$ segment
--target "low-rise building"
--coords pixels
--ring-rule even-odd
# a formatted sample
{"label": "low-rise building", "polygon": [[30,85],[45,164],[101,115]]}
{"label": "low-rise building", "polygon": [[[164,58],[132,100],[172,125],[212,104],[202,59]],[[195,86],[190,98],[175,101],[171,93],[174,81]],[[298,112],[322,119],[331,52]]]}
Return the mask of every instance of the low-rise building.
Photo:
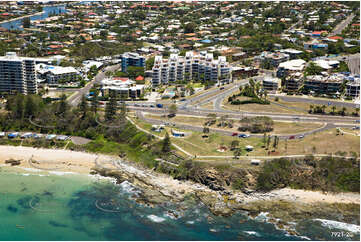
{"label": "low-rise building", "polygon": [[267,76],[263,78],[262,85],[263,89],[269,91],[267,92],[275,93],[281,86],[281,80],[278,78],[276,78]]}
{"label": "low-rise building", "polygon": [[284,62],[288,60],[290,56],[287,54],[279,52],[263,52],[260,56],[260,58],[263,63],[268,62],[269,62],[271,66],[276,67],[278,67],[280,63]]}
{"label": "low-rise building", "polygon": [[285,90],[288,92],[296,92],[302,87],[303,81],[303,74],[300,72],[293,72],[285,78]]}
{"label": "low-rise building", "polygon": [[341,90],[341,86],[343,82],[344,79],[342,77],[335,75],[328,76],[316,75],[310,75],[312,76],[307,76],[304,81],[303,92],[309,94],[307,93],[324,94],[334,94],[339,95]]}
{"label": "low-rise building", "polygon": [[304,70],[306,63],[307,62],[301,59],[294,59],[296,60],[292,60],[281,63],[280,64],[278,67],[277,72],[277,77],[281,78],[286,76],[294,72],[301,72]]}
{"label": "low-rise building", "polygon": [[356,78],[353,80],[349,81],[346,85],[346,96],[353,97],[351,98],[356,98],[360,96],[360,78]]}
{"label": "low-rise building", "polygon": [[43,64],[37,64],[35,68],[37,73],[37,77],[40,79],[44,80],[50,84],[57,84],[63,82],[75,82],[79,80],[80,76],[80,74],[78,70],[77,70],[73,67],[67,67],[55,66]]}
{"label": "low-rise building", "polygon": [[108,96],[112,92],[120,97],[125,99],[132,98],[137,98],[141,97],[144,93],[144,85],[139,85],[134,82],[136,81],[133,81],[128,78],[112,77],[114,78],[103,79],[101,82],[101,91],[103,96]]}

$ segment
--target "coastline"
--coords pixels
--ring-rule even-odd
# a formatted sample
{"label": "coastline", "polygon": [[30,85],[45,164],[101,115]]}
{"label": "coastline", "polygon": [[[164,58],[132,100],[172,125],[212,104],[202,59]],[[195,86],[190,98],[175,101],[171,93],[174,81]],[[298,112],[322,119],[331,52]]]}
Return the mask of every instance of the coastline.
{"label": "coastline", "polygon": [[[6,167],[5,160],[11,159],[21,160],[19,167],[28,168],[33,168],[45,171],[54,171],[71,172],[83,174],[91,174],[94,168],[115,170],[128,173],[138,177],[142,177],[154,185],[166,188],[165,183],[168,190],[176,190],[182,188],[181,193],[196,191],[204,191],[212,193],[218,193],[205,186],[191,181],[182,181],[176,180],[167,175],[152,171],[148,169],[141,167],[137,164],[124,161],[120,161],[119,157],[115,156],[75,151],[59,149],[49,149],[18,146],[14,146],[0,145],[0,164]],[[327,203],[360,203],[360,195],[357,193],[346,192],[342,193],[335,193],[303,190],[299,190],[288,188],[283,188],[264,193],[254,193],[247,195],[241,192],[233,191],[233,196],[237,200],[244,202],[251,202],[257,200],[262,200],[275,198],[290,201],[305,203],[316,203],[320,202]],[[34,159],[34,163],[29,162],[29,159]]]}
{"label": "coastline", "polygon": [[[137,164],[114,156],[58,149],[48,149],[17,146],[10,146],[0,145],[0,167],[11,167],[10,163],[5,165],[5,160],[12,159],[21,160],[21,165],[12,167],[24,168],[24,172],[35,169],[42,172],[47,172],[51,175],[80,174],[87,175],[94,175],[100,178],[108,178],[119,184],[125,182],[129,182],[142,190],[142,196],[136,199],[137,202],[151,206],[168,202],[182,202],[188,197],[194,197],[207,206],[214,215],[229,216],[238,211],[245,211],[250,217],[255,218],[264,213],[268,214],[267,221],[293,235],[297,235],[294,224],[304,219],[327,219],[359,226],[360,222],[359,212],[360,198],[360,193],[323,193],[319,191],[310,191],[285,188],[274,190],[267,193],[256,192],[248,194],[233,190],[215,191],[204,185],[190,181],[183,181],[175,180],[171,176],[153,171]],[[29,162],[30,158],[35,162]]]}
{"label": "coastline", "polygon": [[43,11],[33,14],[22,16],[8,20],[1,21],[0,24],[8,23],[19,20],[25,18],[35,16],[40,15],[46,12],[44,11]]}

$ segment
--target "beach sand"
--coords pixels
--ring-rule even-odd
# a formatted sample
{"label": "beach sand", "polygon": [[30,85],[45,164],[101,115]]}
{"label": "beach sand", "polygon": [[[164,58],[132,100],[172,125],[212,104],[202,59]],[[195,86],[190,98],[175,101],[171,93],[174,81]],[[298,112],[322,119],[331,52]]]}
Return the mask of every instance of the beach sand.
{"label": "beach sand", "polygon": [[[172,194],[182,194],[191,193],[197,190],[204,191],[218,195],[218,193],[201,184],[196,183],[189,181],[178,181],[169,176],[162,174],[124,162],[120,161],[119,157],[66,150],[37,148],[18,146],[0,146],[0,165],[5,166],[5,160],[12,159],[21,160],[20,167],[31,168],[37,168],[44,171],[58,171],[80,173],[85,174],[89,174],[92,168],[97,165],[104,168],[117,169],[121,171],[125,171],[139,177],[143,178],[165,193]],[[325,193],[314,191],[297,190],[288,188],[284,188],[265,193],[254,193],[247,195],[237,191],[233,191],[233,197],[236,197],[238,201],[245,203],[257,200],[270,200],[274,199],[281,200],[285,200],[293,202],[312,203],[322,202],[323,203],[360,203],[360,193]],[[35,163],[29,163],[31,156]]]}

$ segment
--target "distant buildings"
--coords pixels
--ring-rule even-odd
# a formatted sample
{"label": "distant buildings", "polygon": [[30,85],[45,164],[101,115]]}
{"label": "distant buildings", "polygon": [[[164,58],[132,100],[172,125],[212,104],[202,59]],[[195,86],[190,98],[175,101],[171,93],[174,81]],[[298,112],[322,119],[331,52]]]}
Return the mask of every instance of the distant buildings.
{"label": "distant buildings", "polygon": [[145,67],[145,58],[137,53],[128,52],[121,55],[121,70],[122,72],[126,72],[128,67],[130,66],[137,67]]}
{"label": "distant buildings", "polygon": [[188,51],[184,57],[177,54],[171,54],[169,59],[165,59],[161,56],[156,56],[153,68],[152,69],[152,82],[153,86],[157,86],[161,84],[166,84],[178,81],[179,80],[206,80],[215,83],[219,81],[222,82],[229,82],[232,78],[232,69],[224,56],[219,56],[217,60],[214,59],[213,54],[205,52],[195,53],[192,51]]}
{"label": "distant buildings", "polygon": [[105,79],[101,81],[101,91],[103,96],[104,96],[110,95],[111,92],[125,99],[132,98],[138,98],[142,96],[144,92],[144,85],[139,85],[134,83],[136,82],[126,78],[114,77],[110,79]]}
{"label": "distant buildings", "polygon": [[35,61],[29,58],[19,57],[13,52],[7,52],[6,56],[0,57],[0,92],[11,93],[34,94],[38,93],[37,86],[35,70]]}

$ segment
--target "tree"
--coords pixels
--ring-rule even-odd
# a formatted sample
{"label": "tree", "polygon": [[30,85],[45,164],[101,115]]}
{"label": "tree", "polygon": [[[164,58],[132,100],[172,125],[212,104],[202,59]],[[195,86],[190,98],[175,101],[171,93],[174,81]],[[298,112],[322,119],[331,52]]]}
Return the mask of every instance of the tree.
{"label": "tree", "polygon": [[23,19],[22,22],[23,28],[30,28],[31,22],[29,17],[27,17]]}
{"label": "tree", "polygon": [[342,107],[341,114],[343,117],[345,115],[347,110],[346,107]]}
{"label": "tree", "polygon": [[267,144],[267,149],[268,151],[271,140],[271,136],[269,135],[268,135]]}
{"label": "tree", "polygon": [[155,57],[152,57],[146,60],[146,68],[147,70],[151,70],[153,68],[154,64]]}
{"label": "tree", "polygon": [[106,104],[105,111],[105,119],[109,121],[114,119],[114,118],[116,114],[117,103],[116,96],[115,94],[111,92],[110,99]]}
{"label": "tree", "polygon": [[98,105],[97,97],[98,95],[98,91],[95,91],[91,100],[91,106],[90,108],[93,113],[97,113]]}
{"label": "tree", "polygon": [[173,104],[169,106],[168,111],[170,116],[175,116],[177,111],[177,106],[174,104]]}
{"label": "tree", "polygon": [[263,136],[263,142],[265,148],[266,146],[267,140],[267,136],[265,132]]}
{"label": "tree", "polygon": [[241,148],[237,147],[239,148],[235,148],[233,152],[234,153],[234,157],[237,158],[240,156],[241,156],[242,152]]}
{"label": "tree", "polygon": [[126,115],[127,110],[125,102],[123,101],[120,106],[120,117],[123,121],[124,119],[125,121]]}
{"label": "tree", "polygon": [[210,132],[208,131],[210,131],[208,127],[203,127],[203,133],[205,134]]}
{"label": "tree", "polygon": [[321,67],[317,65],[313,62],[311,62],[307,68],[305,70],[305,74],[306,76],[311,75],[317,75],[321,74],[322,70],[323,71],[322,67]]}
{"label": "tree", "polygon": [[231,143],[231,148],[229,149],[233,150],[236,149],[239,145],[239,141],[237,140],[233,140]]}
{"label": "tree", "polygon": [[87,101],[85,95],[83,95],[81,99],[81,102],[80,102],[78,107],[80,111],[82,114],[82,118],[85,118],[86,114],[88,110],[88,106]]}
{"label": "tree", "polygon": [[162,152],[167,153],[171,151],[171,143],[170,138],[168,132],[166,132],[165,137],[163,140],[162,145]]}
{"label": "tree", "polygon": [[330,113],[334,114],[336,109],[336,106],[332,106],[331,108],[332,112]]}
{"label": "tree", "polygon": [[66,101],[66,96],[67,95],[63,94],[60,99],[60,101],[58,106],[58,110],[57,114],[63,117],[64,117],[68,109],[68,105]]}
{"label": "tree", "polygon": [[184,33],[194,33],[196,26],[196,24],[192,22],[189,23],[184,26]]}
{"label": "tree", "polygon": [[36,106],[33,100],[33,97],[31,96],[27,96],[26,101],[24,115],[26,117],[34,116],[36,108]]}
{"label": "tree", "polygon": [[309,113],[312,113],[314,108],[314,105],[311,104],[309,107]]}
{"label": "tree", "polygon": [[326,107],[327,109],[326,105],[322,105],[321,110],[322,108],[322,113],[325,113]]}

